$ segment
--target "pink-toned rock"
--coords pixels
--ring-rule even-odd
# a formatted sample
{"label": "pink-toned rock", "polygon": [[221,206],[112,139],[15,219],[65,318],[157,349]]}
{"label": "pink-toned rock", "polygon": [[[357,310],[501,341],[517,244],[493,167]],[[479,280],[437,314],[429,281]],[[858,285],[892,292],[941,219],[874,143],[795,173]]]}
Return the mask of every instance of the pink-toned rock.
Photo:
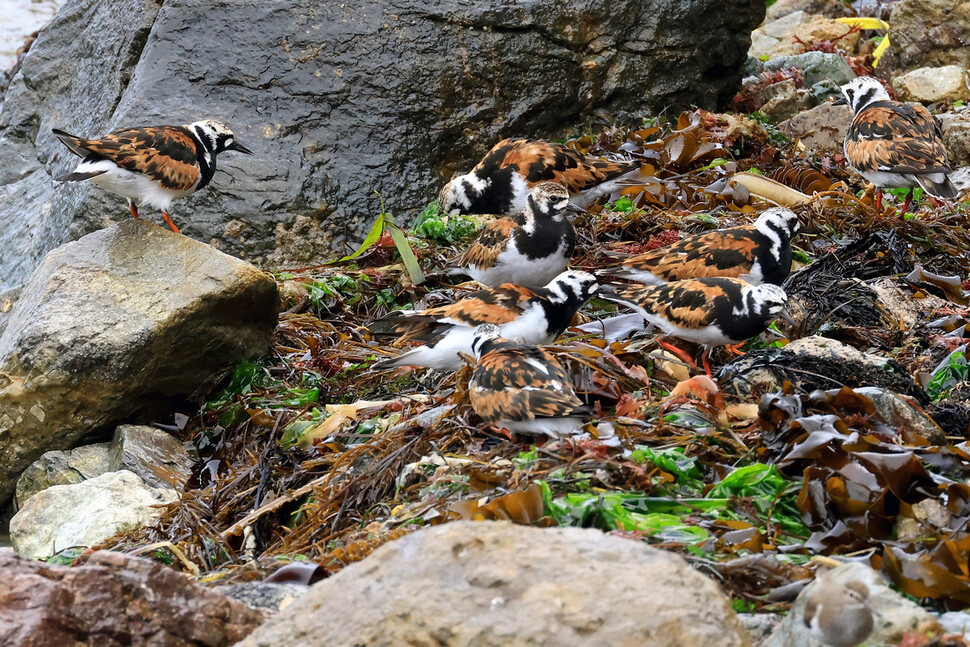
{"label": "pink-toned rock", "polygon": [[858,32],[851,33],[850,26],[822,16],[797,11],[778,19],[764,24],[752,32],[752,42],[748,55],[755,58],[787,56],[804,53],[815,43],[827,40],[835,42],[838,47],[852,54],[857,49],[860,36]]}
{"label": "pink-toned rock", "polygon": [[262,614],[219,593],[192,582],[176,571],[150,560],[107,551],[94,552],[86,564],[76,567],[55,566],[22,558],[9,550],[0,551],[0,637],[3,647],[82,646],[223,647],[239,642],[263,621]]}

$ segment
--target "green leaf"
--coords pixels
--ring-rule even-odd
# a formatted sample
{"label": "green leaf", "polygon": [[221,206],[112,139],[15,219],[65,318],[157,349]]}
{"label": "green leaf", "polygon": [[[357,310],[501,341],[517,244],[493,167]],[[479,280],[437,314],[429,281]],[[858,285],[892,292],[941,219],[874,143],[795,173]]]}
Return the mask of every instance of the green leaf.
{"label": "green leaf", "polygon": [[355,259],[364,253],[378,241],[383,233],[385,222],[385,214],[382,209],[361,245],[356,251],[351,254],[330,262],[327,264],[332,264],[344,262]]}
{"label": "green leaf", "polygon": [[947,363],[934,371],[926,390],[933,401],[938,401],[951,389],[957,384],[970,378],[970,368],[965,352],[961,350],[955,350],[947,359]]}
{"label": "green leaf", "polygon": [[414,285],[419,285],[423,282],[425,278],[417,259],[407,240],[405,233],[396,225],[392,222],[385,222],[387,226],[404,265]]}

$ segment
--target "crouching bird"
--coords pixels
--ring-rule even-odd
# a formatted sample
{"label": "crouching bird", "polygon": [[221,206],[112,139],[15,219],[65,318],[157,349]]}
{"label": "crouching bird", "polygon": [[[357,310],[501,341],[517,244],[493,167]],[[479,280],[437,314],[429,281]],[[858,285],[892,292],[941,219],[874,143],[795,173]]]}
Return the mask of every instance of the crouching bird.
{"label": "crouching bird", "polygon": [[172,201],[193,194],[208,185],[215,173],[217,154],[229,150],[250,154],[250,150],[236,141],[230,128],[211,119],[180,126],[155,126],[119,129],[97,139],[84,139],[57,129],[52,131],[68,149],[83,159],[74,171],[57,178],[57,182],[75,182],[88,181],[108,191],[126,197],[132,217],[139,217],[138,208],[147,204],[160,210],[164,220],[175,233],[180,232],[167,212]]}
{"label": "crouching bird", "polygon": [[483,324],[475,327],[472,348],[477,364],[470,379],[468,392],[473,411],[486,422],[514,433],[545,435],[556,438],[575,433],[583,426],[589,412],[576,395],[571,380],[562,365],[546,350],[533,346],[527,346],[501,338],[499,328],[491,324]]}

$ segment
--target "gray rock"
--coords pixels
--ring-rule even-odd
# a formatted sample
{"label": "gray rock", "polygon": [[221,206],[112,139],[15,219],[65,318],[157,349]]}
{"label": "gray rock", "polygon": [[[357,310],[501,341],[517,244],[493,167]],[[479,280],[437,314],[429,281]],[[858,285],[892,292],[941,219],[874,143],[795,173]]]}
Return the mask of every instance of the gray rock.
{"label": "gray rock", "polygon": [[566,528],[541,529],[499,522],[454,522],[417,531],[381,547],[368,557],[323,580],[240,643],[240,647],[308,647],[336,645],[367,645],[373,647],[413,644],[464,647],[546,645],[563,647],[596,645],[670,647],[713,647],[751,644],[731,608],[730,601],[715,583],[699,574],[677,555],[590,529]]}
{"label": "gray rock", "polygon": [[[865,642],[866,647],[887,647],[897,644],[904,632],[912,631],[923,633],[933,630],[939,631],[940,627],[932,614],[915,603],[889,588],[876,571],[860,563],[846,563],[825,574],[833,582],[843,584],[852,581],[860,581],[868,587],[870,608],[875,612],[875,625],[873,632]],[[803,621],[805,605],[817,585],[814,581],[801,592],[789,612],[762,647],[817,647],[818,643],[811,638]]]}
{"label": "gray rock", "polygon": [[944,101],[951,102],[970,100],[970,87],[968,83],[967,72],[963,67],[956,65],[947,65],[940,67],[923,67],[893,78],[893,86],[900,94],[901,100],[928,103]]}
{"label": "gray rock", "polygon": [[0,293],[0,335],[2,335],[4,329],[10,313],[20,293],[20,288],[18,287]]}
{"label": "gray rock", "polygon": [[759,111],[775,123],[788,119],[809,106],[809,99],[806,92],[797,88],[794,80],[788,79],[766,87],[763,94],[766,101]]}
{"label": "gray rock", "polygon": [[900,434],[915,434],[924,438],[932,444],[942,445],[947,443],[945,432],[914,402],[904,397],[876,387],[861,387],[855,389],[856,393],[866,396],[871,400],[880,416]]}
{"label": "gray rock", "polygon": [[52,451],[44,453],[40,458],[32,463],[19,477],[16,484],[16,504],[20,508],[36,493],[55,485],[65,485],[77,483],[96,477],[110,470],[108,456],[108,443],[99,443],[78,447],[69,451]]}
{"label": "gray rock", "polygon": [[822,81],[829,81],[840,86],[852,80],[856,75],[843,56],[837,54],[814,51],[798,55],[775,57],[763,63],[763,69],[771,71],[790,68],[796,68],[802,71],[804,86],[812,86]]}
{"label": "gray rock", "polygon": [[136,425],[122,425],[117,428],[109,449],[109,470],[128,470],[138,475],[150,487],[181,489],[191,476],[193,462],[182,443],[168,433],[152,427]]}
{"label": "gray rock", "polygon": [[850,33],[850,27],[823,16],[800,11],[796,11],[769,22],[766,22],[751,34],[751,47],[748,52],[750,56],[760,59],[802,54],[814,43],[826,40],[837,42],[839,46],[849,52],[854,52],[859,42],[859,32]]}
{"label": "gray rock", "polygon": [[925,393],[915,385],[911,376],[898,364],[879,355],[864,353],[837,340],[816,336],[811,336],[795,340],[783,348],[772,348],[753,351],[721,368],[717,376],[724,392],[744,397],[779,390],[785,381],[790,381],[796,389],[808,392],[817,389],[831,389],[846,386],[853,388],[868,386],[877,386],[890,391],[914,397],[919,401],[928,401]]}
{"label": "gray rock", "polygon": [[[952,168],[963,167],[970,165],[970,110],[964,109],[937,115],[943,129],[943,138],[947,148],[948,159]],[[957,177],[950,176],[961,191],[967,188],[967,181],[959,182]],[[2,318],[0,318],[0,326],[2,326]]]}
{"label": "gray rock", "polygon": [[810,89],[810,93],[814,102],[820,104],[830,99],[837,100],[841,97],[841,90],[839,85],[829,80],[822,80],[812,85]]}
{"label": "gray rock", "polygon": [[852,11],[842,0],[778,0],[768,7],[765,18],[766,22],[773,21],[797,11],[802,11],[812,14],[818,14],[830,17],[839,17],[852,15]]}
{"label": "gray rock", "polygon": [[844,138],[854,115],[848,106],[837,106],[827,102],[802,112],[779,124],[779,130],[791,139],[799,139],[806,148],[817,153],[824,153],[842,150]]}
{"label": "gray rock", "polygon": [[68,547],[98,545],[116,534],[133,530],[151,523],[162,514],[162,505],[174,502],[178,497],[174,489],[148,488],[139,476],[125,470],[109,473],[72,485],[56,485],[37,493],[15,514],[10,523],[11,542],[17,552],[28,557],[46,558]]}
{"label": "gray rock", "polygon": [[760,647],[768,639],[772,632],[783,619],[782,615],[770,613],[739,613],[737,617],[740,623],[752,638],[753,643],[756,647]]}
{"label": "gray rock", "polygon": [[251,608],[269,615],[275,614],[285,608],[295,600],[303,596],[311,589],[304,584],[255,581],[235,584],[216,588],[215,590],[224,595]]}
{"label": "gray rock", "polygon": [[174,205],[185,234],[252,260],[278,264],[298,261],[288,248],[319,259],[361,238],[379,211],[378,189],[399,221],[427,203],[455,170],[467,167],[503,136],[555,136],[593,117],[638,122],[645,112],[692,104],[713,108],[736,94],[751,30],[764,18],[764,0],[557,0],[553,2],[504,2],[445,0],[348,3],[290,0],[270,3],[254,0],[70,0],[36,41],[7,93],[0,124],[0,225],[9,253],[0,253],[0,288],[20,282],[47,249],[126,215],[123,200],[88,186],[53,187],[50,178],[69,169],[77,161],[49,132],[52,126],[89,137],[117,127],[153,123],[184,123],[206,116],[226,121],[255,154],[220,157],[223,170],[204,191]]}
{"label": "gray rock", "polygon": [[959,65],[965,69],[970,69],[970,0],[899,0],[895,5],[889,20],[890,27],[889,36],[892,44],[880,62],[879,71],[906,71],[928,66]]}
{"label": "gray rock", "polygon": [[279,303],[274,281],[250,265],[190,239],[133,218],[53,251],[42,263],[23,290],[0,340],[0,506],[11,496],[18,474],[47,450],[75,447],[81,438],[110,430],[119,423],[151,417],[171,408],[173,400],[204,391],[242,359],[265,353],[271,343]]}

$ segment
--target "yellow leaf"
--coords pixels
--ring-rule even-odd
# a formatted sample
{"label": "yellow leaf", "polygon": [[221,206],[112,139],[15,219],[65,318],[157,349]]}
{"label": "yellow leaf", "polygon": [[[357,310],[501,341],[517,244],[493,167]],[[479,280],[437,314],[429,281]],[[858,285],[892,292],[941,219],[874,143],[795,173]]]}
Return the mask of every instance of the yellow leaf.
{"label": "yellow leaf", "polygon": [[845,17],[836,19],[837,22],[853,26],[857,26],[862,29],[889,29],[889,24],[882,20],[872,17]]}
{"label": "yellow leaf", "polygon": [[884,37],[882,41],[873,52],[873,68],[877,67],[880,60],[883,55],[887,50],[890,44],[889,36],[888,35]]}

